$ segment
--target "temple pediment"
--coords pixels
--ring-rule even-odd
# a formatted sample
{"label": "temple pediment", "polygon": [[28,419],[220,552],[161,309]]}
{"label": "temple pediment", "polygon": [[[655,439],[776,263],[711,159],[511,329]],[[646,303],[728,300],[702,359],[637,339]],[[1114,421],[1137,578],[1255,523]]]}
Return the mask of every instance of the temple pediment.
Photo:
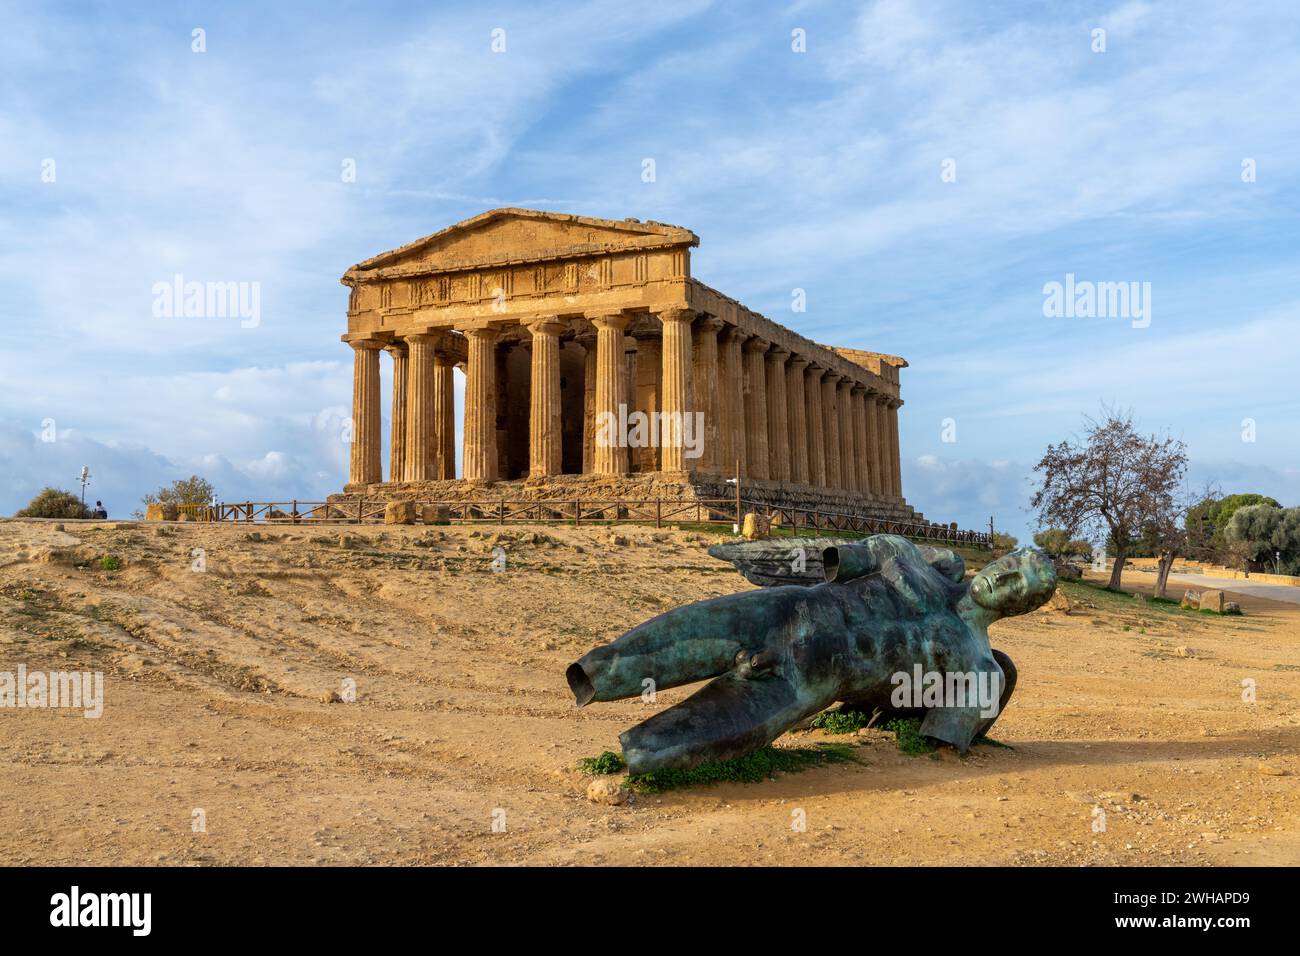
{"label": "temple pediment", "polygon": [[493,210],[352,266],[344,276],[344,281],[378,275],[429,274],[545,260],[698,245],[698,237],[690,230],[676,226],[633,220],[609,220],[515,208]]}

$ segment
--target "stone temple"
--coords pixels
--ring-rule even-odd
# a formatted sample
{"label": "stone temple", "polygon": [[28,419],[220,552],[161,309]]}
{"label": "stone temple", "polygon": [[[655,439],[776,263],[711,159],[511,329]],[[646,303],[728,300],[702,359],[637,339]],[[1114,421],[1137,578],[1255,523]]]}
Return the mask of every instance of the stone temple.
{"label": "stone temple", "polygon": [[[433,500],[601,498],[730,498],[736,491],[725,481],[739,473],[744,498],[759,503],[920,521],[903,499],[899,462],[900,356],[817,344],[699,281],[691,275],[691,250],[700,240],[687,228],[638,219],[610,220],[516,208],[492,210],[350,267],[340,281],[350,288],[347,332],[342,338],[354,351],[353,428],[349,480],[340,499],[360,496]],[[380,352],[392,362],[390,456],[381,461]],[[455,469],[454,367],[465,372],[462,474]]]}

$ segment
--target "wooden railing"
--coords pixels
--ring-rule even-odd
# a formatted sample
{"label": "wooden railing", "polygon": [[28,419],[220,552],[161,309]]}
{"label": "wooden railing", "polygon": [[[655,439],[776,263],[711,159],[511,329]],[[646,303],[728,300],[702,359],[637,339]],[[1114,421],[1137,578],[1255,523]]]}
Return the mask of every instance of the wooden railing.
{"label": "wooden railing", "polygon": [[[740,524],[744,513],[751,510],[774,517],[779,527],[794,531],[831,532],[858,534],[893,534],[923,540],[980,547],[990,547],[989,534],[922,522],[912,522],[886,517],[776,506],[733,498],[681,500],[671,499],[600,499],[512,500],[504,499],[440,500],[412,499],[417,508],[428,505],[446,509],[447,519],[459,523],[647,523],[659,528],[667,524]],[[339,523],[383,523],[389,498],[358,498],[335,502],[304,501],[221,503],[210,506],[193,506],[196,520],[219,522],[310,524]]]}

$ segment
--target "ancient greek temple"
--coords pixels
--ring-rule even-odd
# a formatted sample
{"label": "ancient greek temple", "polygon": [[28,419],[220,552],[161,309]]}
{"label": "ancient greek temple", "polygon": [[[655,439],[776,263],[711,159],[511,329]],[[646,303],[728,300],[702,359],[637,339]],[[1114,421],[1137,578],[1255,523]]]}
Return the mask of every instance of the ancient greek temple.
{"label": "ancient greek temple", "polygon": [[[723,482],[739,473],[746,498],[780,504],[916,517],[903,500],[899,462],[899,370],[908,364],[898,356],[820,345],[691,277],[690,257],[699,237],[682,227],[631,219],[615,221],[515,208],[495,209],[350,267],[340,281],[350,289],[346,342],[354,351],[353,429],[348,494],[463,498],[475,494],[556,497],[562,494],[727,497],[735,490]],[[453,373],[457,367],[465,373],[462,474],[456,475]],[[392,396],[381,396],[380,362],[385,351],[391,362]],[[383,405],[389,406],[390,455],[381,461]]]}

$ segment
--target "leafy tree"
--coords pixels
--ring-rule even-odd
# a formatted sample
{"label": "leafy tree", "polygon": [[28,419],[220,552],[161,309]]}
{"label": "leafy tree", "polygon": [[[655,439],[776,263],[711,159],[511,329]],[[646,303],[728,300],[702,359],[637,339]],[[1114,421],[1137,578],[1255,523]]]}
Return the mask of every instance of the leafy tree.
{"label": "leafy tree", "polygon": [[1048,528],[1034,534],[1033,539],[1035,544],[1052,557],[1062,559],[1085,557],[1092,553],[1093,547],[1091,543],[1085,539],[1072,538],[1067,530],[1060,528]]}
{"label": "leafy tree", "polygon": [[993,550],[1006,552],[1015,549],[1019,543],[1016,537],[1004,532],[994,531],[991,538],[991,545]]}
{"label": "leafy tree", "polygon": [[1252,493],[1220,497],[1211,493],[1189,510],[1184,526],[1187,533],[1189,554],[1202,560],[1217,561],[1231,560],[1232,547],[1227,537],[1227,527],[1233,515],[1239,508],[1254,505],[1266,505],[1277,508],[1281,507],[1280,503],[1268,496]]}
{"label": "leafy tree", "polygon": [[15,517],[27,517],[73,519],[91,518],[91,512],[74,493],[50,487],[46,487],[34,497],[27,507],[16,512]]}
{"label": "leafy tree", "polygon": [[1272,569],[1280,562],[1282,573],[1296,573],[1300,568],[1300,508],[1281,508],[1266,504],[1250,504],[1236,509],[1228,523],[1225,533],[1231,555],[1242,564],[1252,563]]}
{"label": "leafy tree", "polygon": [[1104,409],[1100,420],[1087,418],[1083,439],[1051,445],[1034,468],[1044,477],[1030,504],[1039,511],[1039,526],[1065,528],[1071,535],[1081,532],[1090,537],[1109,537],[1116,555],[1108,587],[1118,590],[1129,551],[1144,527],[1168,528],[1180,510],[1175,497],[1188,463],[1184,443],[1169,436],[1142,436],[1135,430],[1131,415]]}
{"label": "leafy tree", "polygon": [[215,488],[209,481],[196,475],[175,481],[171,485],[160,488],[158,492],[145,495],[143,501],[146,506],[152,504],[201,505],[210,504],[215,495]]}

